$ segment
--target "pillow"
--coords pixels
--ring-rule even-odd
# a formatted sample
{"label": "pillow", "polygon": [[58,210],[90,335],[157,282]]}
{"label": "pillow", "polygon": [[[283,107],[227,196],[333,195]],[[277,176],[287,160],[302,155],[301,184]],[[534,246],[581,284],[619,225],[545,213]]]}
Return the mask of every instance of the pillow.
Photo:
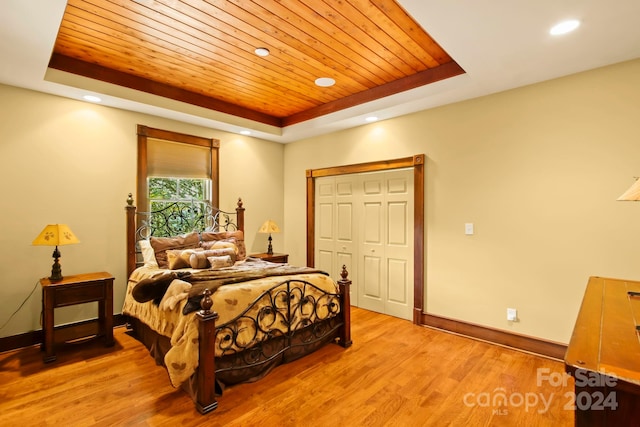
{"label": "pillow", "polygon": [[169,268],[166,251],[174,249],[196,249],[199,245],[199,237],[197,233],[194,232],[179,236],[162,238],[152,237],[150,239],[150,243],[154,250],[157,262],[160,268]]}
{"label": "pillow", "polygon": [[166,252],[168,263],[168,268],[173,270],[190,267],[190,263],[189,259],[192,254],[197,251],[203,251],[203,248],[197,248],[193,249],[175,249],[167,250]]}
{"label": "pillow", "polygon": [[236,244],[237,242],[235,238],[228,238],[230,239],[200,242],[200,247],[206,250],[217,249],[232,248],[237,256],[238,254],[238,248]]}
{"label": "pillow", "polygon": [[238,230],[237,231],[215,232],[205,232],[201,233],[201,238],[203,242],[207,242],[219,240],[226,240],[231,241],[231,239],[235,239],[235,243],[238,249],[238,260],[242,260],[246,258],[246,248],[244,240],[244,235],[242,231]]}
{"label": "pillow", "polygon": [[207,258],[208,261],[211,269],[216,269],[233,266],[234,262],[231,257],[232,256],[226,255],[222,256],[212,256]]}
{"label": "pillow", "polygon": [[145,239],[138,241],[138,245],[140,249],[143,260],[144,267],[158,268],[158,264],[155,255],[155,253],[149,241]]}
{"label": "pillow", "polygon": [[235,251],[233,248],[221,248],[219,249],[215,249],[200,251],[193,252],[190,256],[189,261],[191,268],[197,269],[201,269],[210,268],[211,266],[209,258],[214,257],[228,256],[231,261],[230,266],[234,264],[236,259],[237,259]]}

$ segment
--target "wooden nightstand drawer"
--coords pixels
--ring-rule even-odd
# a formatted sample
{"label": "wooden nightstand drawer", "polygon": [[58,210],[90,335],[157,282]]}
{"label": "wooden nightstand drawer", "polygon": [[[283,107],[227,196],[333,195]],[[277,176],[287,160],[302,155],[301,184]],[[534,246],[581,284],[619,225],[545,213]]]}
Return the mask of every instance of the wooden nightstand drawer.
{"label": "wooden nightstand drawer", "polygon": [[54,301],[55,307],[59,307],[96,301],[105,299],[106,295],[106,290],[103,282],[96,282],[92,283],[79,285],[72,285],[63,288],[57,289],[54,295]]}

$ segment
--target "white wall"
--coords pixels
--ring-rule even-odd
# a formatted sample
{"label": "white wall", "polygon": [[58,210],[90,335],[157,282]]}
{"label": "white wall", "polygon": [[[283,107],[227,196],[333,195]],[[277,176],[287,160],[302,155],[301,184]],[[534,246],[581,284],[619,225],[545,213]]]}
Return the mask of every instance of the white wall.
{"label": "white wall", "polygon": [[[596,70],[298,142],[285,146],[285,221],[287,229],[285,244],[293,263],[305,263],[305,170],[426,154],[426,208],[425,307],[429,313],[567,344],[589,275],[597,275],[640,280],[640,204],[615,201],[640,172],[640,59]],[[520,321],[512,324],[506,320],[506,307],[517,308]],[[466,221],[476,224],[474,236],[463,235]]]}
{"label": "white wall", "polygon": [[[283,145],[205,128],[7,86],[0,85],[0,178],[2,185],[0,234],[2,238],[0,248],[0,327],[35,288],[34,293],[12,319],[0,332],[0,338],[40,329],[41,294],[38,279],[50,275],[53,247],[31,246],[32,241],[48,223],[67,223],[80,240],[80,244],[60,247],[63,275],[106,270],[115,276],[114,311],[119,314],[123,301],[126,282],[125,273],[125,200],[129,192],[136,192],[136,124],[220,139],[220,208],[233,211],[238,197],[243,197],[246,209],[246,238],[249,252],[258,252],[266,248],[266,236],[256,232],[267,216],[283,224]],[[56,324],[67,323],[96,317],[96,303],[56,309]],[[274,235],[274,244],[279,244],[282,235]]]}

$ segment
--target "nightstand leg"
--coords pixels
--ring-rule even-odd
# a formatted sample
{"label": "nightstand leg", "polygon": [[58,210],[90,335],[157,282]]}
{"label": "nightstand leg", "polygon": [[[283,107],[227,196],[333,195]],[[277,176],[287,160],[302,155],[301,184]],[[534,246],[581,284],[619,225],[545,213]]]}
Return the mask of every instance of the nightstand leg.
{"label": "nightstand leg", "polygon": [[114,345],[113,330],[113,280],[107,280],[105,283],[106,291],[106,295],[100,315],[103,316],[103,321],[102,323],[104,327],[105,345],[109,347]]}
{"label": "nightstand leg", "polygon": [[43,321],[44,343],[45,356],[44,357],[44,362],[47,363],[55,361],[56,357],[54,351],[54,322],[53,293],[45,289],[43,297]]}

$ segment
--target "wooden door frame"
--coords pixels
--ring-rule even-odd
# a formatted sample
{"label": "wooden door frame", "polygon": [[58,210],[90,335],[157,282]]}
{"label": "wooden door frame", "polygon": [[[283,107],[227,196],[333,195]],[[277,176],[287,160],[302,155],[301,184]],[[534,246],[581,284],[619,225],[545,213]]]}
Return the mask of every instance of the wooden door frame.
{"label": "wooden door frame", "polygon": [[412,167],[414,172],[414,295],[413,324],[421,324],[424,305],[424,223],[425,219],[424,210],[424,180],[425,154],[420,154],[410,157],[381,161],[317,169],[310,169],[306,171],[307,194],[307,265],[313,268],[315,261],[315,179],[321,177],[370,172],[384,171]]}

